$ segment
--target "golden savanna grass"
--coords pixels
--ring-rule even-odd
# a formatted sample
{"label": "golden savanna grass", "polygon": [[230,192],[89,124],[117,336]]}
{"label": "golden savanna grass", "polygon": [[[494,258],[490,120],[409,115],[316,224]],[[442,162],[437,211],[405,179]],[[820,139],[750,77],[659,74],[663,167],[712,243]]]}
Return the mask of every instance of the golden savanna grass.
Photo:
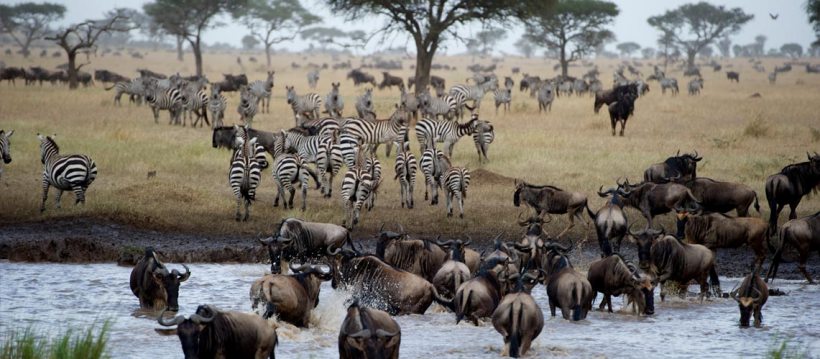
{"label": "golden savanna grass", "polygon": [[[539,114],[536,100],[517,90],[518,74],[511,113],[495,115],[491,93],[484,100],[480,116],[494,124],[497,136],[489,151],[490,163],[480,164],[471,138],[465,138],[457,145],[452,163],[469,167],[474,177],[467,196],[465,219],[445,218],[444,197],[437,207],[424,202],[424,177],[419,171],[415,194],[416,208],[410,210],[399,207],[399,184],[393,180],[393,158],[385,158],[383,147],[379,151],[385,175],[374,212],[363,212],[358,236],[369,236],[383,223],[400,223],[413,234],[454,236],[469,233],[484,238],[497,232],[520,233],[514,219],[525,210],[512,207],[513,177],[587,193],[592,208],[597,208],[602,201],[595,193],[599,186],[612,186],[620,176],[638,183],[646,167],[680,151],[697,150],[704,158],[697,170],[701,176],[744,183],[757,190],[765,215],[768,211],[763,190],[765,178],[789,163],[805,160],[806,152],[819,150],[820,116],[816,113],[820,97],[820,76],[805,73],[801,66],[778,77],[776,85],[769,85],[765,74],[754,72],[746,59],[723,60],[724,70],[740,71],[740,84],[729,83],[724,74],[704,67],[705,87],[700,96],[686,96],[687,79],[676,69],[668,72],[679,79],[682,94],[662,96],[657,83],[651,82],[651,93],[637,100],[635,114],[628,122],[625,137],[611,137],[606,109],[594,116],[591,97],[558,97],[549,114]],[[25,86],[20,82],[15,86],[0,84],[0,128],[16,130],[12,143],[13,162],[6,166],[0,187],[0,219],[5,223],[76,217],[98,218],[155,229],[207,234],[255,234],[269,231],[284,215],[341,224],[344,214],[339,196],[341,175],[336,177],[333,199],[324,199],[311,188],[306,213],[298,210],[301,199],[297,191],[296,210],[288,211],[272,207],[275,188],[270,172],[266,170],[249,223],[234,222],[235,200],[226,181],[230,152],[211,148],[211,130],[168,125],[168,112],[162,112],[159,124],[155,124],[148,106],[136,107],[124,99],[121,107],[112,105],[113,91],[104,91],[102,85],[71,91],[61,86]],[[88,153],[98,164],[99,176],[88,191],[86,207],[73,207],[73,194],[66,193],[61,211],[54,208],[52,188],[45,214],[39,214],[42,168],[36,133],[55,134],[62,153]],[[290,63],[335,63],[329,56],[278,55],[273,59],[276,78],[270,114],[259,114],[253,124],[263,130],[277,130],[293,126],[292,113],[284,98],[284,85],[295,85],[299,94],[308,92],[305,67],[292,70]],[[191,57],[179,63],[171,52],[149,52],[143,60],[109,56],[94,58],[85,70],[108,69],[133,77],[137,68],[148,68],[158,72],[190,74],[193,70]],[[209,80],[220,81],[223,73],[246,72],[251,80],[264,79],[264,66],[248,62],[243,54],[244,70],[235,61],[237,54],[205,54],[205,69]],[[324,97],[333,81],[341,81],[348,115],[354,113],[355,98],[364,91],[345,78],[347,71],[322,70],[317,92]],[[502,79],[517,65],[526,73],[554,77],[553,61],[507,58],[496,72]],[[458,71],[433,71],[451,86],[466,80],[470,58],[440,57],[435,61],[456,66]],[[395,90],[375,91],[376,110],[382,118],[388,116],[400,94]],[[64,59],[6,57],[1,59],[9,66],[41,65],[51,69]],[[608,86],[617,61],[597,61],[603,82]],[[229,94],[226,124],[238,122],[236,93]],[[800,216],[820,210],[820,202],[814,197],[800,203]],[[548,231],[555,235],[567,222],[563,217],[548,225]],[[391,72],[407,79],[412,61],[404,59],[405,70]],[[767,70],[785,60],[765,59]],[[570,74],[580,76],[587,68],[573,67]],[[638,213],[630,209],[630,219],[643,223]],[[570,232],[577,237],[584,235],[583,225]],[[353,58],[354,66],[372,58]],[[671,230],[671,215],[661,221]],[[413,134],[412,151],[420,156]],[[148,171],[157,171],[156,178],[146,179]],[[367,70],[381,80],[381,71]],[[639,68],[648,76],[652,67]],[[759,92],[762,98],[749,98]]]}

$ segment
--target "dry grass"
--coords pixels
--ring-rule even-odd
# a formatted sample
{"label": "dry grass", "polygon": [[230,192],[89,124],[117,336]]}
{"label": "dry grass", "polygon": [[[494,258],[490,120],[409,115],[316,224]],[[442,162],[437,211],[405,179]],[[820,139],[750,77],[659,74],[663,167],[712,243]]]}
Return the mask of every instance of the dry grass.
{"label": "dry grass", "polygon": [[[548,115],[538,115],[535,100],[515,90],[511,113],[495,115],[490,94],[485,100],[481,117],[492,121],[498,134],[489,154],[492,162],[480,165],[470,138],[457,144],[453,162],[475,171],[463,220],[446,218],[443,202],[434,208],[423,201],[423,181],[420,173],[416,188],[416,209],[410,210],[399,208],[399,185],[392,180],[393,159],[382,158],[386,176],[374,211],[362,214],[360,237],[372,234],[382,222],[400,222],[414,233],[451,235],[504,232],[509,234],[521,232],[514,220],[521,210],[512,206],[513,177],[519,177],[535,183],[547,183],[589,194],[591,208],[602,202],[594,193],[600,185],[611,186],[618,177],[628,177],[635,183],[649,164],[661,161],[674,152],[697,149],[702,156],[700,175],[749,184],[762,196],[765,178],[790,162],[804,160],[805,152],[816,150],[817,135],[805,129],[817,127],[816,105],[820,91],[820,76],[805,75],[801,70],[781,75],[786,78],[775,86],[768,85],[766,75],[753,72],[746,60],[732,60],[733,70],[745,73],[743,84],[728,83],[723,73],[706,72],[706,87],[701,96],[662,96],[655,82],[650,93],[637,101],[635,116],[628,121],[625,137],[611,137],[607,113],[593,114],[591,97],[560,97]],[[322,199],[317,191],[310,190],[306,213],[273,208],[274,187],[270,172],[266,172],[248,224],[233,221],[235,201],[227,183],[228,151],[212,149],[210,130],[169,126],[164,112],[159,125],[154,124],[149,108],[130,105],[112,106],[112,92],[103,91],[102,85],[70,92],[65,88],[0,84],[0,128],[17,130],[12,140],[13,163],[6,166],[0,187],[0,222],[7,223],[74,216],[95,217],[157,229],[201,233],[229,233],[252,234],[269,230],[284,216],[297,216],[311,220],[341,223],[343,217],[337,177],[332,200]],[[53,188],[45,215],[39,214],[41,167],[36,133],[56,134],[63,153],[88,153],[99,165],[99,177],[89,190],[87,206],[74,208],[71,193],[63,197],[63,210],[55,210]],[[287,63],[333,63],[330,58],[310,58],[283,55],[275,58],[276,81],[271,113],[257,116],[254,126],[270,131],[293,125],[291,112],[284,99],[284,86],[293,84],[301,94],[307,92],[306,69],[292,70]],[[149,53],[144,61],[110,57],[94,59],[90,69],[105,68],[132,76],[139,66],[166,73],[189,73],[194,69],[189,58],[179,64],[170,53]],[[363,90],[345,79],[346,71],[324,70],[316,93],[326,94],[332,81],[341,81],[348,113],[352,112],[354,100]],[[219,80],[222,73],[240,73],[234,54],[207,54],[205,68],[210,80]],[[496,73],[507,76],[511,67],[520,66],[525,73],[553,76],[552,64],[534,60],[507,59]],[[437,62],[458,66],[459,72],[433,72],[446,78],[450,86],[466,79],[468,58],[440,58]],[[399,97],[398,90],[376,91],[376,111],[385,117]],[[36,59],[29,63],[18,57],[2,58],[8,66],[57,65],[62,59]],[[226,123],[236,122],[237,95],[230,94]],[[799,209],[802,215],[820,209],[816,196],[803,202]],[[605,82],[610,80],[614,62],[598,62]],[[264,79],[264,67],[254,65],[246,71],[251,79]],[[563,217],[550,224],[548,230],[556,234],[567,222]],[[405,78],[412,73],[406,59],[405,70],[392,72]],[[570,232],[583,237],[583,225]],[[796,78],[806,78],[802,86],[793,85]],[[156,171],[156,178],[145,179],[148,171]],[[754,92],[762,92],[763,98],[748,98]],[[587,69],[571,68],[575,76]],[[767,60],[767,68],[782,60]],[[671,216],[661,221],[671,228]],[[638,212],[630,211],[630,218],[639,218]],[[683,81],[681,72],[669,71]],[[414,138],[413,151],[419,151]],[[642,67],[645,74],[652,68]]]}

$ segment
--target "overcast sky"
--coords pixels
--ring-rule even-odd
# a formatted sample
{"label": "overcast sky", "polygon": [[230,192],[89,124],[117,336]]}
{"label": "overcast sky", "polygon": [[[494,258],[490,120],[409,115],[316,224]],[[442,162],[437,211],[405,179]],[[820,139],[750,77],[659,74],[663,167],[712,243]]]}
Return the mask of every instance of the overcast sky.
{"label": "overcast sky", "polygon": [[[769,38],[765,48],[780,47],[783,43],[796,42],[806,47],[815,39],[814,32],[808,22],[804,8],[805,0],[784,0],[780,1],[762,0],[717,0],[708,2],[729,7],[740,7],[746,12],[754,15],[754,19],[744,26],[741,31],[732,37],[733,43],[747,44],[753,42],[756,35],[763,34]],[[646,18],[694,1],[674,0],[627,0],[615,1],[621,12],[610,29],[616,34],[618,42],[633,41],[643,46],[656,47],[658,32],[647,24]],[[127,7],[141,9],[146,0],[117,0],[109,1],[87,0],[47,0],[52,2],[61,3],[67,7],[67,13],[63,23],[72,23],[91,18],[100,18],[105,11],[115,7]],[[321,0],[302,0],[303,5],[324,19],[324,26],[337,27],[346,31],[355,30],[373,31],[385,22],[382,18],[376,17],[347,22],[339,16],[331,14]],[[227,25],[208,31],[203,40],[208,43],[219,42],[226,42],[236,46],[240,46],[240,39],[249,32],[245,27],[235,21],[227,18],[221,20]],[[497,46],[498,50],[508,53],[516,52],[512,44],[518,39],[523,31],[521,27],[513,24],[506,39]],[[367,44],[367,51],[390,46],[406,46],[407,40],[403,37],[395,37],[383,43],[378,35]],[[298,50],[307,47],[297,39],[293,42],[280,44],[274,46]],[[445,46],[448,53],[464,51],[463,45],[455,42],[448,42]],[[461,30],[468,35],[480,29],[480,25],[472,25]],[[768,13],[780,14],[778,20],[772,20]],[[17,3],[22,1],[0,0],[0,3]],[[609,45],[609,49],[614,49],[614,45]]]}

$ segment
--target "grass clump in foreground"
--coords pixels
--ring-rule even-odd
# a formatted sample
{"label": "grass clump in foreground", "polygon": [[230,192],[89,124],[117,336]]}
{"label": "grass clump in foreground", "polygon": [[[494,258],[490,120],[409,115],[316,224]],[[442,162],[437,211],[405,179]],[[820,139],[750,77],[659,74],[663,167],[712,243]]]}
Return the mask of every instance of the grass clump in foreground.
{"label": "grass clump in foreground", "polygon": [[807,349],[796,348],[790,345],[789,339],[785,339],[775,338],[771,348],[767,351],[766,358],[771,359],[798,359],[809,358]]}
{"label": "grass clump in foreground", "polygon": [[92,359],[109,358],[107,351],[108,338],[111,322],[107,320],[100,326],[94,324],[84,329],[70,328],[56,336],[51,338],[30,327],[23,329],[11,329],[0,337],[0,359],[38,359],[42,358],[61,359]]}

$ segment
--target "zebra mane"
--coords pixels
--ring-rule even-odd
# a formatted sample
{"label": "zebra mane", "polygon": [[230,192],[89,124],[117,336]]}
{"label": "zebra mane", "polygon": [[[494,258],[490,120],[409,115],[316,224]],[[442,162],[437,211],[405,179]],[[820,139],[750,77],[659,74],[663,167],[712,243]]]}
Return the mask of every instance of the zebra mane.
{"label": "zebra mane", "polygon": [[53,146],[57,154],[60,150],[58,145],[57,144],[51,137],[52,136],[46,136],[46,140]]}

